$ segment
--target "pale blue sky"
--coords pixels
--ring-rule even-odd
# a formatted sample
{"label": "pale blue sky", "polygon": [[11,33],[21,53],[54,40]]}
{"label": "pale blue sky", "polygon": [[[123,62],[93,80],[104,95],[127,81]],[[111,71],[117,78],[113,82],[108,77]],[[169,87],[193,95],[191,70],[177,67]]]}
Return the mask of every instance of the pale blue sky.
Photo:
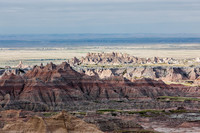
{"label": "pale blue sky", "polygon": [[52,34],[61,33],[59,34],[68,33],[200,33],[200,0],[0,0],[0,34],[38,34],[36,33],[45,34],[47,33]]}

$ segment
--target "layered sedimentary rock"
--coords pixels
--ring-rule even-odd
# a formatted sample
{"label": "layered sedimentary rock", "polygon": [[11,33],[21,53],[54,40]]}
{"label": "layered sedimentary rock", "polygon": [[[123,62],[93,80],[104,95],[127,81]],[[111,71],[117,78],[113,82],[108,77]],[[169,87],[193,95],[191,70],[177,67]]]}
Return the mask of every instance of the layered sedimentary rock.
{"label": "layered sedimentary rock", "polygon": [[157,57],[151,58],[141,58],[133,56],[128,55],[130,54],[122,53],[117,53],[114,52],[110,53],[89,53],[84,57],[83,57],[80,59],[78,59],[75,57],[68,61],[71,65],[86,64],[96,64],[100,65],[101,64],[113,65],[130,64],[156,64],[160,63],[173,64],[179,64],[179,61],[172,58],[161,58]]}
{"label": "layered sedimentary rock", "polygon": [[19,111],[13,110],[10,110],[6,111],[2,111],[0,112],[1,118],[0,117],[1,123],[0,132],[2,133],[6,133],[10,132],[15,133],[50,133],[48,132],[55,133],[81,133],[85,132],[90,133],[102,133],[95,125],[89,124],[80,119],[73,116],[64,111],[60,113],[50,117],[46,117],[39,115],[35,115],[35,113],[33,112]]}
{"label": "layered sedimentary rock", "polygon": [[5,66],[4,70],[3,68],[1,69],[0,70],[0,77],[4,75],[2,74],[12,74],[19,75],[23,75],[28,71],[32,69],[31,67],[23,64],[21,60],[17,66],[10,67],[12,66]]}
{"label": "layered sedimentary rock", "polygon": [[[191,80],[190,83],[192,82],[199,85],[200,73],[200,69],[198,59],[184,59],[162,58],[157,57],[151,58],[141,58],[129,55],[128,54],[116,53],[112,53],[88,53],[86,56],[79,59],[75,57],[69,60],[68,59],[68,63],[76,70],[81,73],[91,76],[95,76],[102,79],[107,78],[114,76],[122,76],[130,80],[132,80],[144,77],[154,79],[160,79],[165,81],[178,82],[184,80]],[[33,68],[24,68],[25,64],[24,66],[21,61],[17,68],[11,68],[9,67],[5,69],[0,70],[1,77],[3,73],[9,74],[13,73],[18,75],[22,75],[26,72]],[[169,64],[174,64],[172,65]]]}
{"label": "layered sedimentary rock", "polygon": [[107,78],[115,76],[122,76],[132,81],[136,79],[144,78],[159,79],[164,81],[188,83],[198,85],[200,84],[199,80],[200,78],[200,68],[199,64],[198,59],[184,59],[162,58],[157,57],[149,58],[141,58],[129,55],[128,54],[116,53],[112,52],[114,53],[88,53],[86,56],[79,59],[75,57],[73,59],[69,60],[68,61],[73,68],[80,72],[90,76],[95,76],[101,79]]}
{"label": "layered sedimentary rock", "polygon": [[95,76],[101,78],[101,79],[116,76],[122,76],[130,80],[134,80],[144,78],[149,78],[158,80],[159,79],[165,81],[177,82],[186,81],[186,82],[189,81],[192,83],[194,83],[198,84],[198,82],[200,78],[200,67],[175,67],[157,66],[142,66],[138,67],[131,67],[113,68],[84,68],[77,70],[81,73],[83,73],[90,76]]}
{"label": "layered sedimentary rock", "polygon": [[[88,76],[84,74],[79,73],[72,69],[68,63],[65,62],[60,65],[56,65],[52,63],[48,64],[45,66],[36,66],[31,70],[24,75],[24,76],[11,74],[2,76],[0,82],[0,103],[2,109],[22,109],[40,111],[70,109],[68,110],[80,109],[84,108],[89,110],[96,108],[101,108],[103,104],[103,106],[107,106],[109,104],[104,103],[99,107],[94,103],[97,101],[110,101],[114,100],[119,101],[121,100],[126,101],[131,101],[134,99],[156,99],[157,97],[166,95],[169,96],[199,96],[199,87],[192,87],[180,85],[166,85],[163,81],[159,80],[154,80],[146,78],[140,79],[133,82],[124,78],[121,76],[116,77],[116,76],[108,78],[102,80],[97,77],[93,76]],[[155,104],[148,107],[155,106],[160,106]],[[170,105],[166,106],[170,108]]]}

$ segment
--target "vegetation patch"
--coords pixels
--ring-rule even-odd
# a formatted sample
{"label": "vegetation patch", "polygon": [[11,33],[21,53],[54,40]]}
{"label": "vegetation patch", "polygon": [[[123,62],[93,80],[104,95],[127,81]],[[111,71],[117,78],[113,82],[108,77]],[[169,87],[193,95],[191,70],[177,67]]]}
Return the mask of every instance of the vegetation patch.
{"label": "vegetation patch", "polygon": [[96,100],[92,101],[96,103],[101,103],[101,101]]}
{"label": "vegetation patch", "polygon": [[100,110],[97,110],[97,113],[102,114],[107,113],[105,112],[110,113],[111,113],[112,116],[117,116],[117,113],[120,113],[131,114],[129,115],[133,114],[137,114],[141,116],[142,117],[156,117],[162,115],[167,115],[174,114],[191,112],[191,111],[184,109],[179,109],[164,111],[166,110],[148,110],[132,111],[117,110],[113,109],[104,109]]}
{"label": "vegetation patch", "polygon": [[58,114],[58,112],[45,112],[44,111],[43,116],[48,117]]}
{"label": "vegetation patch", "polygon": [[110,102],[113,102],[122,103],[126,101],[122,100],[110,100]]}
{"label": "vegetation patch", "polygon": [[181,82],[176,82],[166,81],[165,83],[169,85],[172,84],[180,84],[186,86],[198,86],[192,83],[190,82],[192,81],[186,80]]}
{"label": "vegetation patch", "polygon": [[140,116],[147,117],[151,117],[159,115],[164,112],[166,111],[162,110],[148,110],[134,111],[125,111],[121,110],[109,109],[105,109],[101,110],[97,110],[97,113],[101,113],[102,114],[106,112],[110,112],[111,114],[119,112],[120,113],[136,114],[139,114]]}
{"label": "vegetation patch", "polygon": [[127,69],[125,69],[122,74],[123,76],[127,73]]}
{"label": "vegetation patch", "polygon": [[73,112],[70,114],[75,115],[86,115],[88,113],[84,112]]}
{"label": "vegetation patch", "polygon": [[186,110],[169,110],[170,113],[185,113],[189,111]]}
{"label": "vegetation patch", "polygon": [[111,109],[100,109],[102,110],[98,110],[96,111],[100,113],[109,112],[123,112],[121,110]]}
{"label": "vegetation patch", "polygon": [[200,101],[200,99],[199,98],[187,97],[180,97],[166,96],[161,96],[157,98],[159,101],[174,101],[179,102],[192,101]]}
{"label": "vegetation patch", "polygon": [[159,115],[165,111],[163,110],[142,110],[140,111],[127,111],[128,114],[139,114],[144,117],[151,117]]}

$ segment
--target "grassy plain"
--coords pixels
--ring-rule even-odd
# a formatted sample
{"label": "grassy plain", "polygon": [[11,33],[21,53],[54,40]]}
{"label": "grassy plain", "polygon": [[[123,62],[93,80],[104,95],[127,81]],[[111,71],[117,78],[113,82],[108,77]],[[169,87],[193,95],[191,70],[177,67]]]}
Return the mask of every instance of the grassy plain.
{"label": "grassy plain", "polygon": [[154,56],[161,57],[172,57],[177,59],[190,58],[194,58],[199,57],[200,49],[187,49],[187,47],[179,49],[180,48],[173,48],[172,50],[170,46],[168,49],[167,45],[146,45],[142,46],[135,45],[131,46],[88,46],[76,47],[70,46],[72,47],[58,48],[0,48],[0,67],[3,67],[8,65],[11,66],[16,66],[21,59],[26,65],[32,65],[49,62],[60,63],[75,56],[78,57],[84,56],[89,52],[116,52],[127,53],[134,56],[141,57],[156,57]]}

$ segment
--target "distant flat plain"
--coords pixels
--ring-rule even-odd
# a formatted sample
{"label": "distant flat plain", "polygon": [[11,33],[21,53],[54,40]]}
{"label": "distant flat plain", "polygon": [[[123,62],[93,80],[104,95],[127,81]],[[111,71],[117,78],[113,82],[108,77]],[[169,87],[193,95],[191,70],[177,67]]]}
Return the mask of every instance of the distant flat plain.
{"label": "distant flat plain", "polygon": [[42,63],[46,64],[48,62],[60,63],[75,56],[78,57],[85,56],[89,52],[116,52],[127,53],[134,56],[141,57],[152,57],[156,56],[161,57],[186,58],[191,58],[200,57],[200,34],[150,34],[145,34],[50,34],[16,35],[0,35],[0,67],[11,66],[15,66],[21,61],[27,65],[34,65]]}
{"label": "distant flat plain", "polygon": [[40,47],[28,48],[24,47],[18,48],[0,48],[0,67],[11,66],[16,66],[21,60],[26,65],[38,65],[42,63],[47,64],[45,63],[52,62],[53,62],[57,64],[76,56],[77,57],[85,56],[88,52],[114,52],[127,53],[133,56],[149,58],[147,57],[170,57],[179,59],[200,57],[200,44],[168,44],[162,45],[164,44],[148,45],[143,45],[141,44],[137,45],[133,44],[135,45],[131,45],[103,46],[94,45],[90,46],[85,45],[83,46],[79,46],[55,47]]}

